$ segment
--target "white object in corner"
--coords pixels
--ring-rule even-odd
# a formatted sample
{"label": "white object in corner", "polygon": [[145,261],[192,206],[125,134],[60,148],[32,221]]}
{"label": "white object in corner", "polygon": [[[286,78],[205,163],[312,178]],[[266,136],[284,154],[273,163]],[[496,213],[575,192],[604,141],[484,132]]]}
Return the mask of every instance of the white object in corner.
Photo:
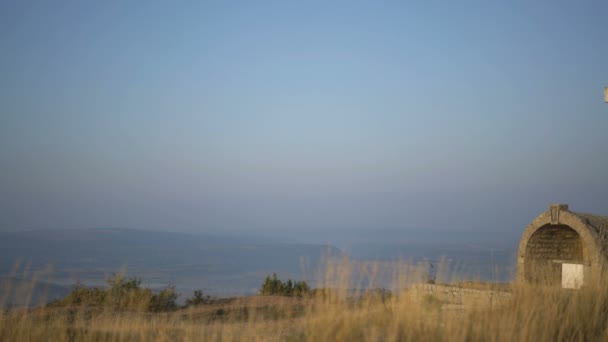
{"label": "white object in corner", "polygon": [[579,289],[583,284],[583,264],[576,264],[562,263],[562,288]]}

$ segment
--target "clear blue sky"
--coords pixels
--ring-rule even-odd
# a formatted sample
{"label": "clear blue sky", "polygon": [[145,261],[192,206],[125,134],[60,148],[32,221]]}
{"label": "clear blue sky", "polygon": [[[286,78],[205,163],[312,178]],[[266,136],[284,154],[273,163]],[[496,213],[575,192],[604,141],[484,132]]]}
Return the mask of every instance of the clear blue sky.
{"label": "clear blue sky", "polygon": [[608,214],[608,104],[603,103],[602,90],[608,83],[608,1],[448,1],[394,2],[190,1],[1,1],[0,10],[0,229],[119,227],[163,229],[265,232],[275,230],[296,232],[390,228],[409,229],[511,229],[519,231],[551,202],[568,202],[573,209]]}

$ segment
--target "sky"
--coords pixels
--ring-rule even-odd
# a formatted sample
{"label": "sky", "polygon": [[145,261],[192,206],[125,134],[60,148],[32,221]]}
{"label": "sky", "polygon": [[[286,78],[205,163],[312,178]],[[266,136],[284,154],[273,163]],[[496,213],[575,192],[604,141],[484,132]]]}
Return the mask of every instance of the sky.
{"label": "sky", "polygon": [[0,230],[115,227],[177,231],[319,234],[330,231],[348,234],[395,229],[403,231],[511,231],[519,234],[532,219],[554,202],[569,203],[572,210],[608,214],[608,104],[603,102],[603,87],[608,85],[608,1],[418,1],[301,1],[0,1]]}

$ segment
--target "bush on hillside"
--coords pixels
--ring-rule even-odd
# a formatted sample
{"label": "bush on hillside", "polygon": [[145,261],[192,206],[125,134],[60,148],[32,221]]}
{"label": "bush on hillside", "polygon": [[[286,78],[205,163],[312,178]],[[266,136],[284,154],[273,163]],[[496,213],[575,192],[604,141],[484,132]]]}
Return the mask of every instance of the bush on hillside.
{"label": "bush on hillside", "polygon": [[203,291],[199,289],[200,290],[195,290],[192,297],[187,299],[186,302],[186,306],[192,306],[211,303],[210,302],[214,299],[210,296],[208,295],[203,295]]}
{"label": "bush on hillside", "polygon": [[64,298],[50,303],[51,306],[70,306],[74,305],[83,306],[103,306],[121,310],[156,311],[168,311],[176,308],[176,300],[179,295],[175,291],[173,286],[168,287],[155,294],[150,288],[141,288],[141,279],[133,277],[127,279],[122,275],[116,274],[106,280],[107,288],[91,287],[87,287],[80,284],[76,285],[68,295]]}
{"label": "bush on hillside", "polygon": [[157,294],[153,294],[151,298],[148,306],[149,310],[154,312],[169,311],[173,310],[177,308],[176,301],[179,294],[175,290],[174,286],[170,286],[163,289]]}
{"label": "bush on hillside", "polygon": [[81,284],[77,284],[65,298],[56,301],[50,304],[55,305],[74,305],[97,306],[101,306],[105,304],[106,298],[106,292],[102,289],[96,287],[92,288],[87,287]]}
{"label": "bush on hillside", "polygon": [[273,273],[273,277],[267,276],[259,291],[259,294],[264,295],[272,295],[295,296],[302,296],[310,292],[310,288],[305,281],[293,281],[289,278],[286,282],[282,282],[278,277],[276,273]]}

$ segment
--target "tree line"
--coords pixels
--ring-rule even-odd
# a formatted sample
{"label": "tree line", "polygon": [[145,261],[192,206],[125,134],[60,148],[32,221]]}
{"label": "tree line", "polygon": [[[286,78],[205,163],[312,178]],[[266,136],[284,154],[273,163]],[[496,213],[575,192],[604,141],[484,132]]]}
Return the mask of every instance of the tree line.
{"label": "tree line", "polygon": [[259,291],[259,294],[264,295],[271,295],[294,296],[302,296],[306,294],[310,293],[310,288],[308,284],[304,281],[293,281],[290,279],[284,282],[279,279],[276,273],[273,273],[272,279],[269,274],[266,278]]}
{"label": "tree line", "polygon": [[[88,287],[78,283],[64,298],[53,301],[47,306],[88,306],[107,307],[119,310],[130,310],[160,312],[173,310],[179,307],[176,302],[180,294],[176,292],[174,286],[168,286],[156,292],[149,288],[141,286],[142,280],[136,277],[126,278],[120,274],[115,274],[106,280],[106,287]],[[275,272],[271,278],[268,274],[259,291],[259,295],[302,296],[311,292],[309,285],[304,281],[293,281],[289,279],[284,282],[279,279]],[[200,289],[194,291],[193,296],[185,300],[185,306],[193,306],[212,303],[215,298],[204,294]]]}

